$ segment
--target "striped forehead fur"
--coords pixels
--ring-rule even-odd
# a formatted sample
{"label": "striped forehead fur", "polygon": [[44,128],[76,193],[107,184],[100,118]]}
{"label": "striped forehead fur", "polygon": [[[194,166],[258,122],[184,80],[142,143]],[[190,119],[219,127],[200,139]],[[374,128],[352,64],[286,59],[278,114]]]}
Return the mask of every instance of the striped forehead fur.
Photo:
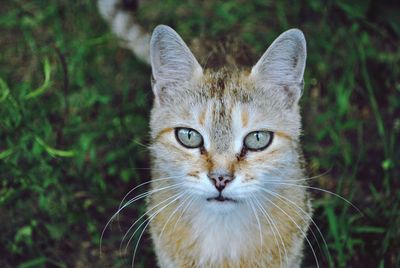
{"label": "striped forehead fur", "polygon": [[221,142],[220,137],[224,136],[223,134],[229,135],[232,122],[232,112],[234,109],[245,110],[249,120],[256,120],[270,121],[276,131],[281,131],[286,133],[296,141],[300,134],[300,116],[297,104],[287,108],[285,96],[280,92],[282,88],[276,85],[268,85],[260,86],[250,77],[247,69],[227,69],[223,68],[219,70],[204,70],[204,73],[200,79],[180,84],[171,84],[167,85],[162,89],[166,92],[163,104],[154,106],[152,120],[159,122],[152,124],[153,136],[161,130],[162,122],[179,121],[179,117],[189,117],[197,121],[201,114],[204,116],[207,111],[211,112],[208,116],[214,126],[220,126],[215,133],[217,141]]}

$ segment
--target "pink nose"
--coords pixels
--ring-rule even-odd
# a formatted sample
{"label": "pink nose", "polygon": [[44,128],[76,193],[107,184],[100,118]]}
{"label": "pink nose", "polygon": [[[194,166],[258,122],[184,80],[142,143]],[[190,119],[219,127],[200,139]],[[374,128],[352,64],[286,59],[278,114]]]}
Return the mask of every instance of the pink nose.
{"label": "pink nose", "polygon": [[233,176],[229,174],[224,174],[212,173],[214,174],[210,174],[209,177],[214,184],[217,190],[220,192],[225,188],[227,184],[233,180]]}

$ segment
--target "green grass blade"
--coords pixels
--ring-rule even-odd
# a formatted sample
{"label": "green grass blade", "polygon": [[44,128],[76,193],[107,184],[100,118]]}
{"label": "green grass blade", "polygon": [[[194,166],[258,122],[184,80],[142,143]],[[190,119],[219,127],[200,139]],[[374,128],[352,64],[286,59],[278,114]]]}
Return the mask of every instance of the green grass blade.
{"label": "green grass blade", "polygon": [[40,138],[36,136],[35,139],[38,143],[40,145],[46,150],[46,152],[52,156],[57,157],[73,157],[75,156],[75,152],[72,150],[62,150],[53,148],[48,145]]}
{"label": "green grass blade", "polygon": [[44,81],[42,85],[40,87],[33,91],[27,94],[25,97],[26,100],[30,99],[35,98],[43,94],[51,85],[52,84],[50,80],[51,76],[51,66],[49,61],[48,58],[45,58],[44,63]]}

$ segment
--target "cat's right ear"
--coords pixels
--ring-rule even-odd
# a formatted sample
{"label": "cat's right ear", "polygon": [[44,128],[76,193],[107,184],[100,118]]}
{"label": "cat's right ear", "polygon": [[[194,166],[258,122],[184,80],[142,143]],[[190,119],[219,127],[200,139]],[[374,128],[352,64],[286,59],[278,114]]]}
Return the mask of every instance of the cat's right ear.
{"label": "cat's right ear", "polygon": [[153,81],[153,91],[157,101],[161,101],[170,92],[165,92],[172,88],[170,87],[178,88],[183,85],[201,77],[203,72],[202,68],[180,36],[170,27],[163,25],[159,25],[154,30],[151,38],[150,47],[150,53]]}

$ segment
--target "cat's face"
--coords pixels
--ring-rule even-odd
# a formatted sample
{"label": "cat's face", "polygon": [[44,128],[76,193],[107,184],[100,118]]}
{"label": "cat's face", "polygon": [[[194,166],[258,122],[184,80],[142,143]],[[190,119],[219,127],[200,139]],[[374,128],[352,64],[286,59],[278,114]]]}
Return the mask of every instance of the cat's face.
{"label": "cat's face", "polygon": [[203,71],[184,43],[172,29],[162,26],[155,30],[152,41],[152,63],[154,80],[153,89],[156,97],[151,119],[153,170],[153,178],[159,187],[170,187],[171,193],[185,193],[208,206],[225,211],[247,202],[249,198],[265,194],[265,189],[274,189],[277,183],[295,179],[301,171],[298,165],[298,142],[301,125],[297,102],[300,96],[305,60],[305,45],[303,35],[297,31],[288,32],[277,39],[251,71],[222,69],[218,71]]}

